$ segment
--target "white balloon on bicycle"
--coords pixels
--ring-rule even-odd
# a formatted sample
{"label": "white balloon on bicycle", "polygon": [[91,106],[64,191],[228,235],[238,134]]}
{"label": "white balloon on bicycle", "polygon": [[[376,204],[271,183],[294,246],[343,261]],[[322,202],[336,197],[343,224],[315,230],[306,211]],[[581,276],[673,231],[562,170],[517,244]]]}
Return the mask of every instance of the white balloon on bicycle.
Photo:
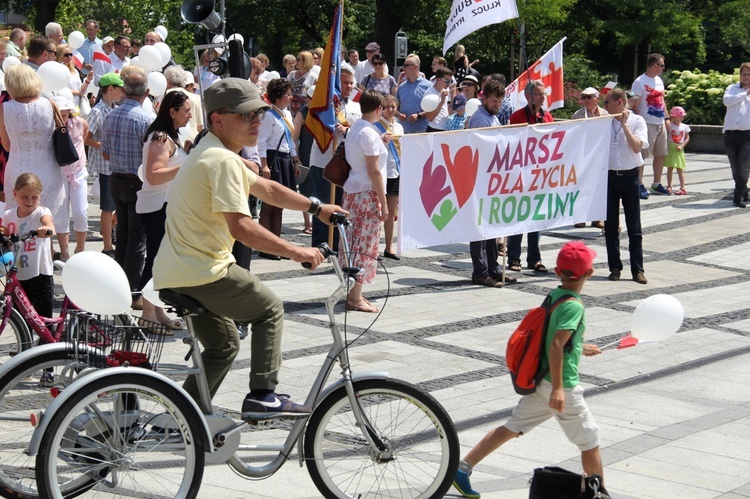
{"label": "white balloon on bicycle", "polygon": [[75,254],[67,262],[62,272],[63,289],[73,303],[82,309],[100,315],[114,315],[126,313],[130,308],[132,301],[130,288],[127,277],[121,267],[110,257],[101,253],[88,251]]}

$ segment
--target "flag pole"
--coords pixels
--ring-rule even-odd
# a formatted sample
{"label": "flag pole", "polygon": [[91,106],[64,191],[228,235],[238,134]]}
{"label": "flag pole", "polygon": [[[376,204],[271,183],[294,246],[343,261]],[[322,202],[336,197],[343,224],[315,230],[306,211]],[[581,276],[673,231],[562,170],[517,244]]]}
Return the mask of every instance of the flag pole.
{"label": "flag pole", "polygon": [[[344,9],[343,0],[339,0],[339,14],[338,18],[339,28],[338,28],[343,38],[343,21]],[[329,203],[334,205],[336,201],[336,185],[330,182]],[[334,242],[333,242],[335,231],[333,225],[329,225],[328,238],[328,244],[330,248],[334,248]],[[336,134],[334,129],[332,140],[333,152],[335,156],[338,147]],[[340,60],[335,62],[338,67],[341,62]],[[334,115],[338,116],[337,111]],[[340,72],[340,68],[336,70]],[[333,52],[333,45],[332,47],[331,46]],[[338,117],[336,121],[338,122]]]}

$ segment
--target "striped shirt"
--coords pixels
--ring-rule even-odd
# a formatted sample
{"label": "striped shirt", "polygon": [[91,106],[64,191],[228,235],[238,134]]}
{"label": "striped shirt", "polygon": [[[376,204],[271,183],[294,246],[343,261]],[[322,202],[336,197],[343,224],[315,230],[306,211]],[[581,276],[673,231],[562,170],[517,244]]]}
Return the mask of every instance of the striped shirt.
{"label": "striped shirt", "polygon": [[[103,134],[103,127],[105,118],[114,110],[101,99],[92,109],[87,119],[89,126],[89,130],[95,141],[102,142]],[[101,149],[95,149],[91,148],[88,163],[88,169],[90,173],[98,173],[102,175],[110,175],[111,171],[109,161],[105,160],[101,153]]]}

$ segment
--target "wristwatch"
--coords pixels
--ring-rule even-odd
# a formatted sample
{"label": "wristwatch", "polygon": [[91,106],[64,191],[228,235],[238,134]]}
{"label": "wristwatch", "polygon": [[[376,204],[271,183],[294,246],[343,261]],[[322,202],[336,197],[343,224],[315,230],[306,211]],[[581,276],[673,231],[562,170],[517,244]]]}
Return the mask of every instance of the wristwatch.
{"label": "wristwatch", "polygon": [[309,199],[311,203],[310,207],[307,211],[308,213],[317,217],[320,213],[322,209],[323,205],[323,204],[318,198],[314,197],[309,197]]}

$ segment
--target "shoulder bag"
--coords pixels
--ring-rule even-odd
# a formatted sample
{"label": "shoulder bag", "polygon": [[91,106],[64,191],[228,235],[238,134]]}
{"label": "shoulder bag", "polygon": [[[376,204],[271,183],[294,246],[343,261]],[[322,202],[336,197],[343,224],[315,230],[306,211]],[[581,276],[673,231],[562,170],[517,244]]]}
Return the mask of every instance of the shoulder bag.
{"label": "shoulder bag", "polygon": [[60,167],[69,165],[78,161],[79,157],[78,153],[69,134],[69,130],[62,118],[62,116],[54,101],[50,100],[49,101],[53,109],[55,124],[55,128],[52,136],[56,159]]}
{"label": "shoulder bag", "polygon": [[348,178],[351,168],[346,159],[345,148],[345,142],[342,142],[338,147],[332,158],[324,168],[323,177],[335,185],[342,187]]}
{"label": "shoulder bag", "polygon": [[601,482],[601,477],[597,475],[587,476],[574,473],[559,467],[536,468],[530,483],[529,499],[611,499]]}

